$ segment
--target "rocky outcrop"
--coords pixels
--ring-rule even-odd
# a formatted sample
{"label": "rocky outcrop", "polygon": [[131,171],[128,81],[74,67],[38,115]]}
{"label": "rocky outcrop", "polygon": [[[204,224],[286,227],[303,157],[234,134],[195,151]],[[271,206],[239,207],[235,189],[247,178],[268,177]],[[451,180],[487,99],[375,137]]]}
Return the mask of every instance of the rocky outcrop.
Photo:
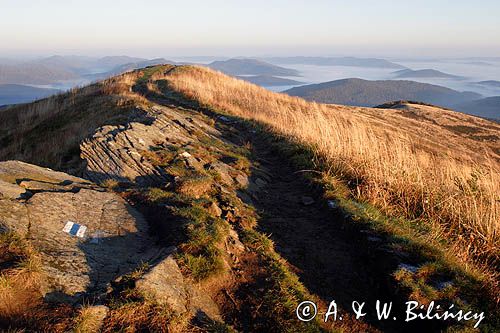
{"label": "rocky outcrop", "polygon": [[[109,282],[117,276],[134,270],[142,261],[147,261],[152,240],[148,234],[148,225],[142,216],[122,199],[83,179],[17,161],[0,162],[0,179],[9,185],[10,193],[29,193],[29,198],[25,199],[15,195],[5,196],[0,199],[0,221],[7,229],[12,230],[29,239],[41,256],[44,270],[48,278],[48,288],[45,295],[49,299],[75,299],[79,296],[104,292]],[[3,184],[1,188],[2,193],[6,193]]]}
{"label": "rocky outcrop", "polygon": [[98,183],[109,178],[124,182],[132,182],[142,185],[158,184],[167,181],[168,177],[162,169],[154,166],[147,158],[147,153],[156,146],[167,143],[180,147],[188,146],[198,139],[196,133],[201,132],[209,136],[218,134],[217,130],[195,117],[187,117],[186,112],[178,109],[160,106],[155,106],[146,111],[151,116],[146,123],[133,122],[125,126],[105,126],[98,129],[94,135],[80,144],[81,156],[86,162],[86,168],[84,172],[84,177]]}
{"label": "rocky outcrop", "polygon": [[[83,177],[97,183],[110,179],[120,182],[134,184],[142,186],[158,186],[174,180],[162,167],[157,165],[150,160],[151,151],[171,147],[183,152],[179,153],[178,157],[184,159],[186,168],[194,170],[211,169],[219,174],[222,185],[246,188],[249,184],[248,176],[223,161],[214,161],[210,163],[185,151],[208,141],[224,144],[221,133],[210,123],[198,114],[190,116],[187,110],[180,108],[173,108],[156,105],[142,112],[148,115],[146,122],[132,122],[127,125],[111,126],[105,126],[98,129],[95,134],[82,142],[80,146],[81,156],[86,165]],[[217,152],[217,148],[215,144],[211,148],[215,152],[207,152],[211,154]]]}
{"label": "rocky outcrop", "polygon": [[[148,299],[167,306],[178,314],[189,312],[193,315],[202,313],[212,319],[220,319],[218,307],[209,296],[188,280],[184,278],[172,254],[176,248],[162,248],[155,246],[155,242],[148,232],[148,225],[143,216],[120,197],[86,180],[44,168],[17,161],[0,162],[0,232],[13,231],[30,240],[42,260],[43,270],[47,278],[44,298],[49,301],[77,302],[83,299],[97,299],[113,289],[111,281],[120,281],[120,277],[133,271],[144,263],[149,263],[150,269],[136,281],[136,288]],[[105,316],[101,307],[95,307],[100,317]]]}
{"label": "rocky outcrop", "polygon": [[[263,181],[251,180],[245,167],[237,163],[239,158],[232,156],[227,147],[235,144],[227,141],[231,136],[222,134],[226,129],[217,126],[213,119],[187,109],[157,105],[142,105],[136,107],[141,116],[121,125],[107,125],[98,128],[80,144],[80,156],[84,163],[82,178],[16,161],[0,162],[0,228],[14,231],[30,240],[41,257],[44,271],[47,277],[45,300],[79,302],[84,299],[105,300],[107,295],[116,295],[129,280],[125,275],[134,271],[144,263],[149,264],[149,270],[139,277],[134,272],[135,287],[145,299],[159,303],[179,314],[186,314],[222,320],[219,309],[209,293],[200,289],[201,285],[181,273],[172,251],[155,245],[156,239],[148,234],[148,224],[142,215],[115,193],[110,192],[99,185],[109,180],[117,181],[122,189],[129,187],[139,191],[152,187],[183,189],[194,198],[198,198],[205,187],[226,194],[238,189],[251,195],[252,189],[264,186]],[[228,236],[219,244],[227,271],[245,248],[231,227]],[[207,208],[209,215],[230,221],[232,213],[216,199]]]}

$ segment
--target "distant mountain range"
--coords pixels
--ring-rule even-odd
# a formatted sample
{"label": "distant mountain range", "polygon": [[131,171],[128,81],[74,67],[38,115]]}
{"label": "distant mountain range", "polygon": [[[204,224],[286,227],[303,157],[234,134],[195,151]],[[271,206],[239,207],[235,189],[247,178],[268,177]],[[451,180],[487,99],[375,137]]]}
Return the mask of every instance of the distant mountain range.
{"label": "distant mountain range", "polygon": [[496,88],[500,88],[500,81],[490,80],[486,80],[488,81],[484,81],[476,82],[476,84],[484,86]]}
{"label": "distant mountain range", "polygon": [[467,102],[455,106],[455,110],[474,115],[491,119],[500,120],[500,96],[495,96]]}
{"label": "distant mountain range", "polygon": [[[151,59],[123,56],[94,57],[76,56],[53,56],[45,58],[23,61],[12,59],[0,58],[0,105],[29,102],[59,92],[55,89],[36,88],[30,85],[59,86],[60,82],[84,82],[100,80],[135,69],[158,64],[186,64],[162,58]],[[346,79],[319,84],[302,86],[287,90],[288,94],[294,95],[321,102],[365,106],[373,106],[396,100],[408,100],[419,101],[456,109],[460,111],[492,118],[498,119],[498,98],[494,97],[482,99],[481,95],[470,92],[461,92],[435,85],[406,81],[370,81],[358,79]],[[383,59],[347,57],[273,57],[262,59],[236,58],[212,62],[205,66],[265,87],[299,85],[303,83],[286,77],[297,77],[301,75],[298,70],[279,66],[289,64],[304,64],[320,66],[347,66],[373,68],[399,69],[393,73],[395,79],[427,78],[462,79],[462,77],[430,69],[412,70],[398,64]],[[472,83],[483,87],[500,88],[500,81],[490,80]],[[70,85],[60,84],[62,88]],[[478,59],[469,61],[484,61]]]}
{"label": "distant mountain range", "polygon": [[300,85],[305,83],[298,81],[279,77],[268,75],[257,75],[255,76],[238,76],[238,78],[242,79],[260,86],[266,87],[279,86],[287,86]]}
{"label": "distant mountain range", "polygon": [[406,100],[423,102],[446,107],[453,107],[459,104],[479,99],[483,96],[479,94],[471,92],[460,92],[447,88],[435,85],[410,81],[389,80],[383,81],[371,81],[353,78],[297,87],[284,92],[290,95],[302,97],[306,99],[324,103],[340,104],[356,106],[376,106],[390,101],[401,100]]}
{"label": "distant mountain range", "polygon": [[487,61],[500,62],[500,57],[464,57],[466,58],[461,58],[458,60],[471,61]]}
{"label": "distant mountain range", "polygon": [[124,56],[110,56],[101,58],[97,58],[81,56],[52,56],[50,57],[23,62],[19,62],[7,59],[0,59],[0,83],[19,84],[48,85],[68,80],[73,80],[98,73],[111,72],[117,67],[132,63],[143,64],[141,63],[149,60],[147,59]]}
{"label": "distant mountain range", "polygon": [[32,63],[25,63],[21,64],[0,64],[0,84],[27,84],[44,85],[66,80],[70,80],[78,78],[78,75],[64,68],[48,65]]}
{"label": "distant mountain range", "polygon": [[453,75],[441,72],[441,71],[431,69],[413,70],[409,69],[406,69],[398,71],[392,73],[396,75],[396,78],[436,78],[457,79],[463,79],[463,77]]}
{"label": "distant mountain range", "polygon": [[13,84],[0,84],[0,106],[4,105],[24,103],[31,102],[37,99],[43,98],[61,92],[58,90],[54,89],[38,88],[29,86]]}
{"label": "distant mountain range", "polygon": [[490,63],[481,61],[470,61],[468,62],[463,62],[463,64],[468,65],[481,66],[494,67],[494,65]]}
{"label": "distant mountain range", "polygon": [[208,67],[225,73],[226,74],[234,76],[247,75],[256,75],[279,76],[300,76],[300,74],[297,70],[286,68],[271,64],[261,60],[253,59],[245,59],[236,58],[223,61],[215,61],[207,65]]}
{"label": "distant mountain range", "polygon": [[150,66],[162,64],[180,64],[180,63],[162,58],[158,58],[149,60],[145,59],[141,59],[135,62],[125,63],[114,67],[110,70],[105,72],[90,74],[85,75],[85,77],[91,80],[99,80],[103,79],[120,74],[133,70]]}
{"label": "distant mountain range", "polygon": [[80,56],[54,56],[45,58],[35,61],[35,63],[46,65],[53,67],[62,68],[76,74],[86,74],[90,72],[94,72],[107,71],[115,67],[128,63],[143,61],[147,59],[124,56],[110,56],[99,58]]}
{"label": "distant mountain range", "polygon": [[274,64],[280,64],[284,65],[289,64],[301,64],[321,66],[347,66],[356,67],[377,68],[400,69],[405,69],[406,67],[383,59],[371,58],[342,57],[312,57],[299,56],[295,57],[278,57],[264,58],[264,60]]}

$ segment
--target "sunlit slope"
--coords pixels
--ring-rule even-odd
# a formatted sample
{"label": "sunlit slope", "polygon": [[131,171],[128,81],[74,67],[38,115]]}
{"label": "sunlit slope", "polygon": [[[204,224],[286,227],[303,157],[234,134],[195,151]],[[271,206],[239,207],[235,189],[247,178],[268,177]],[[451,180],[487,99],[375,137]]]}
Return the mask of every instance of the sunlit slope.
{"label": "sunlit slope", "polygon": [[220,109],[245,118],[259,121],[270,126],[277,132],[309,146],[321,157],[325,159],[331,174],[349,185],[353,196],[372,203],[388,212],[412,219],[423,219],[442,228],[440,232],[458,240],[463,256],[498,258],[500,207],[500,174],[499,147],[500,127],[497,123],[440,108],[422,105],[402,104],[386,109],[366,108],[319,104],[273,92],[211,70],[197,67],[181,67],[169,72],[167,76],[158,80],[166,79],[170,87],[204,105]]}

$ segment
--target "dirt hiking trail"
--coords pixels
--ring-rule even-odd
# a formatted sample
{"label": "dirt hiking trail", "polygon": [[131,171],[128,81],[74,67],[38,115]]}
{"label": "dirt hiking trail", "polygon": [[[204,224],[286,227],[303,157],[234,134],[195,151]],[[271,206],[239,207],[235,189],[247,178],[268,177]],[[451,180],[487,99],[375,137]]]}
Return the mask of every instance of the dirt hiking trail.
{"label": "dirt hiking trail", "polygon": [[[240,132],[252,145],[253,161],[258,167],[260,177],[263,169],[267,175],[264,179],[253,176],[253,183],[260,184],[252,193],[252,205],[256,208],[259,215],[257,230],[269,236],[274,241],[276,251],[288,262],[290,269],[298,275],[301,281],[310,292],[319,298],[318,311],[320,315],[325,313],[332,299],[339,305],[339,311],[343,313],[343,319],[350,328],[357,327],[361,330],[380,330],[386,332],[399,332],[403,329],[410,332],[434,331],[439,329],[436,322],[424,321],[404,322],[405,298],[398,294],[396,283],[392,275],[397,269],[399,261],[394,255],[390,255],[384,246],[383,236],[377,235],[359,225],[355,225],[343,212],[336,208],[330,208],[321,196],[321,190],[316,188],[303,176],[306,171],[295,169],[288,160],[270,146],[265,138],[257,136],[250,136]],[[383,303],[393,301],[393,310],[390,320],[379,321],[376,317],[375,305],[377,300]],[[363,319],[355,320],[352,309],[352,301],[366,302],[364,309],[367,314]],[[399,317],[397,321],[393,320],[392,315]]]}

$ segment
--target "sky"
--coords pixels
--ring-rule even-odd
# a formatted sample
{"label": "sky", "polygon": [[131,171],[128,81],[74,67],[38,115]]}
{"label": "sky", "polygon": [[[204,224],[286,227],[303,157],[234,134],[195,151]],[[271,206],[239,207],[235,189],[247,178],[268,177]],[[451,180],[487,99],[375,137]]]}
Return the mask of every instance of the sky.
{"label": "sky", "polygon": [[0,0],[0,57],[63,54],[103,55],[122,54],[147,57],[193,55],[260,55],[365,55],[410,56],[500,56],[500,0],[438,0],[400,1],[378,0],[374,1],[346,0],[245,0],[211,0],[122,0],[118,1],[100,0]]}

